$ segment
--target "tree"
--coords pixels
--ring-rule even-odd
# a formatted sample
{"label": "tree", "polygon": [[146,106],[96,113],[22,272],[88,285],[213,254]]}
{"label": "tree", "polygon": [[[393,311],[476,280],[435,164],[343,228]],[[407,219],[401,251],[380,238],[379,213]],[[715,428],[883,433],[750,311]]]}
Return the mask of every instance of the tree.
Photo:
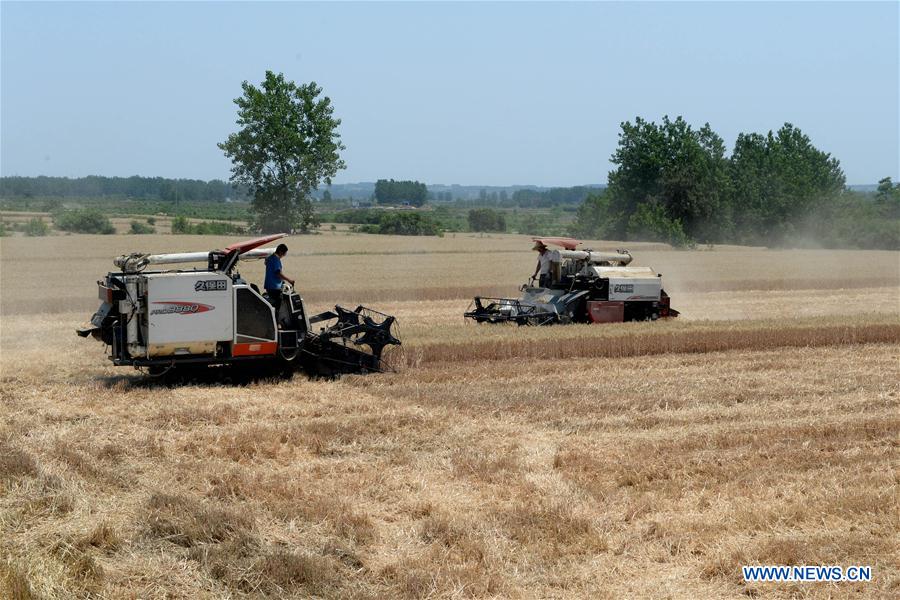
{"label": "tree", "polygon": [[789,122],[775,133],[770,130],[766,136],[755,133],[738,135],[730,162],[730,177],[732,184],[734,218],[739,233],[748,240],[779,241],[791,235],[798,223],[844,189],[845,179],[838,160],[813,146],[809,137]]}
{"label": "tree", "polygon": [[48,225],[39,217],[35,217],[28,221],[25,227],[25,235],[31,237],[47,236],[49,229]]}
{"label": "tree", "polygon": [[889,206],[896,211],[900,204],[900,183],[893,183],[891,177],[887,177],[879,180],[877,190],[875,194],[875,198],[877,203]]}
{"label": "tree", "polygon": [[[681,117],[672,120],[666,115],[660,125],[637,118],[634,123],[628,122],[622,123],[618,147],[610,160],[618,167],[609,174],[609,195],[611,216],[610,233],[616,236],[627,235],[631,218],[643,204],[659,204],[672,222],[680,221],[687,235],[707,239],[721,237],[730,223],[728,212],[728,167],[723,140],[706,124],[696,131]],[[643,215],[657,214],[657,209],[653,208]]]}
{"label": "tree", "polygon": [[315,82],[298,85],[268,70],[260,89],[245,81],[242,85],[243,95],[233,101],[238,107],[237,123],[240,129],[218,145],[232,162],[231,183],[247,185],[253,198],[254,226],[263,233],[297,229],[307,231],[316,223],[309,194],[323,182],[330,185],[332,177],[346,165],[338,153],[344,149],[337,129],[341,121],[333,117],[333,109],[329,97],[320,97],[322,90]]}
{"label": "tree", "polygon": [[693,246],[691,239],[685,234],[680,219],[668,217],[662,205],[656,202],[642,203],[629,219],[626,231],[630,239],[639,239],[647,241],[658,241],[667,243],[675,247],[686,247]]}
{"label": "tree", "polygon": [[182,216],[177,216],[172,220],[171,227],[171,234],[186,234],[191,233],[191,227],[186,217]]}
{"label": "tree", "polygon": [[366,231],[377,233],[391,235],[441,235],[440,227],[427,215],[420,212],[392,212],[381,215],[378,226]]}
{"label": "tree", "polygon": [[426,202],[428,194],[427,187],[424,183],[408,180],[400,181],[380,179],[376,182],[374,195],[376,200],[379,204],[407,203],[413,206],[421,206]]}
{"label": "tree", "polygon": [[155,233],[155,228],[150,225],[141,222],[133,219],[130,223],[130,234],[151,234]]}
{"label": "tree", "polygon": [[506,223],[504,215],[500,212],[496,210],[488,208],[469,209],[467,218],[470,230],[476,232],[502,232],[506,231]]}
{"label": "tree", "polygon": [[53,219],[56,226],[60,230],[78,233],[97,234],[115,234],[115,229],[108,217],[98,210],[90,209],[77,209],[79,210],[62,211],[54,214]]}
{"label": "tree", "polygon": [[576,237],[599,239],[606,237],[611,227],[611,222],[608,196],[605,191],[588,195],[578,209],[574,223],[569,227],[569,233]]}
{"label": "tree", "polygon": [[900,184],[894,185],[891,177],[886,177],[879,180],[876,192],[876,198],[881,201],[884,201],[888,199],[900,189]]}

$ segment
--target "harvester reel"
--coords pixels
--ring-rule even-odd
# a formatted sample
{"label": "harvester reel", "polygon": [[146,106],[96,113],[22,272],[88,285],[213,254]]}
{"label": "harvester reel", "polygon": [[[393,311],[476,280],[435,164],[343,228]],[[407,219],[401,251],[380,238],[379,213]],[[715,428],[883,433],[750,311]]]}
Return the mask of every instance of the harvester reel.
{"label": "harvester reel", "polygon": [[358,345],[369,345],[374,355],[380,357],[385,346],[390,344],[395,345],[400,344],[399,340],[392,336],[390,330],[395,318],[391,316],[381,323],[377,325],[370,317],[364,317],[366,328],[364,334],[354,341]]}
{"label": "harvester reel", "polygon": [[396,322],[396,318],[361,306],[352,311],[339,306],[335,306],[335,312],[330,314],[337,318],[337,322],[321,332],[320,337],[337,343],[338,339],[351,343],[356,346],[369,346],[370,352],[357,351],[371,356],[374,360],[374,364],[380,364],[382,353],[387,345],[401,345],[400,340],[391,332]]}

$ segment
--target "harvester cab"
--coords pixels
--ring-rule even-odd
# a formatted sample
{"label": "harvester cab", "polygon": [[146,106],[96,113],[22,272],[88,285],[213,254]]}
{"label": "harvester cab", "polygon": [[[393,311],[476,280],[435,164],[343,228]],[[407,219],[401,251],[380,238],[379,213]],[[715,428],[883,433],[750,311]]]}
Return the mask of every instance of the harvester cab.
{"label": "harvester cab", "polygon": [[[313,315],[308,314],[302,297],[288,285],[284,289],[278,314],[258,288],[242,279],[236,268],[240,261],[263,259],[273,253],[275,249],[259,247],[287,235],[278,234],[230,245],[223,250],[156,255],[135,253],[118,257],[113,262],[120,270],[108,273],[103,281],[98,282],[101,305],[92,318],[90,326],[76,331],[82,337],[92,336],[110,347],[110,358],[115,365],[130,365],[157,374],[182,365],[262,365],[302,369],[312,375],[322,376],[383,370],[382,354],[387,346],[401,344],[395,333],[395,318],[362,306],[352,310],[337,306],[331,311]],[[149,271],[149,266],[205,262],[202,268]]]}
{"label": "harvester cab", "polygon": [[550,262],[549,285],[534,287],[534,278],[522,286],[520,298],[475,297],[464,316],[478,323],[515,323],[519,325],[545,325],[577,322],[586,323],[600,323],[658,319],[678,316],[678,312],[670,307],[670,300],[662,286],[661,276],[648,267],[629,267],[633,257],[626,249],[613,252],[599,252],[588,249],[576,249],[582,242],[569,238],[532,238],[544,246],[556,246],[561,249],[548,250]]}

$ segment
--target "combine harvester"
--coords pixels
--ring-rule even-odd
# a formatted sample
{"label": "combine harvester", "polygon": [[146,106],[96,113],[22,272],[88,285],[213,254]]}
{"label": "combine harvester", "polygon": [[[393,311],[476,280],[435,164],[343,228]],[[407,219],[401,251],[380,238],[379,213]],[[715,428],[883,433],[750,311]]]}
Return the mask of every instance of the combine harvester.
{"label": "combine harvester", "polygon": [[543,325],[573,323],[604,323],[658,319],[678,316],[679,312],[670,307],[670,298],[662,287],[661,276],[648,267],[628,267],[633,258],[627,250],[618,250],[614,253],[597,252],[589,249],[575,249],[582,242],[569,238],[532,238],[541,244],[560,246],[561,250],[549,250],[551,264],[550,283],[548,287],[533,287],[534,279],[521,286],[522,295],[519,299],[503,298],[475,297],[464,316],[479,323],[502,323],[513,322],[519,325]]}
{"label": "combine harvester", "polygon": [[[287,234],[278,234],[231,245],[223,250],[203,252],[152,255],[136,253],[116,258],[113,264],[121,270],[108,273],[104,281],[98,282],[101,305],[88,327],[76,331],[82,337],[92,336],[111,347],[110,358],[115,365],[130,365],[158,376],[180,366],[238,365],[260,369],[303,370],[314,376],[333,376],[346,373],[364,373],[382,370],[382,352],[386,346],[401,344],[392,331],[395,318],[361,306],[352,311],[335,305],[335,310],[308,316],[301,296],[285,284],[279,314],[255,286],[242,279],[236,269],[240,261],[263,259],[274,252],[274,248],[258,248]],[[178,265],[187,263],[205,263],[205,267],[180,270],[147,270],[149,266]]]}

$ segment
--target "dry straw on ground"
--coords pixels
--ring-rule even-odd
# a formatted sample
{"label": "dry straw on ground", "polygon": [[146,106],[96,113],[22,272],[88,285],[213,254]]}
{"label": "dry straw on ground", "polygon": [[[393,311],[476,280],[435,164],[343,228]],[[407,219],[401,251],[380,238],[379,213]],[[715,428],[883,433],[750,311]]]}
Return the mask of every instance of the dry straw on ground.
{"label": "dry straw on ground", "polygon": [[[683,321],[587,327],[530,328],[465,326],[460,317],[466,297],[442,291],[423,303],[408,300],[425,289],[468,290],[484,282],[516,288],[509,264],[528,273],[532,255],[516,252],[522,238],[403,240],[345,236],[292,239],[288,265],[320,291],[355,294],[384,289],[384,301],[372,305],[399,314],[406,361],[397,373],[329,381],[258,381],[245,386],[190,383],[169,387],[109,367],[98,344],[76,338],[71,330],[93,309],[93,282],[109,268],[110,255],[131,250],[132,237],[69,236],[49,250],[28,240],[2,240],[0,344],[0,597],[296,597],[372,598],[551,597],[613,598],[894,597],[900,590],[896,560],[898,487],[891,466],[896,461],[900,367],[897,253],[801,252],[793,264],[788,252],[728,248],[713,252],[636,252],[639,261],[661,268],[674,290],[681,280],[709,284],[673,296]],[[866,584],[747,584],[740,579],[740,564],[872,564],[874,581]],[[73,291],[58,300],[25,274],[38,272],[66,281]],[[158,251],[174,238],[147,236]],[[177,249],[196,249],[204,238],[189,238]],[[387,251],[407,252],[383,267]],[[388,283],[366,277],[392,271]],[[740,296],[722,291],[747,285]],[[809,289],[787,281],[815,281]]]}

